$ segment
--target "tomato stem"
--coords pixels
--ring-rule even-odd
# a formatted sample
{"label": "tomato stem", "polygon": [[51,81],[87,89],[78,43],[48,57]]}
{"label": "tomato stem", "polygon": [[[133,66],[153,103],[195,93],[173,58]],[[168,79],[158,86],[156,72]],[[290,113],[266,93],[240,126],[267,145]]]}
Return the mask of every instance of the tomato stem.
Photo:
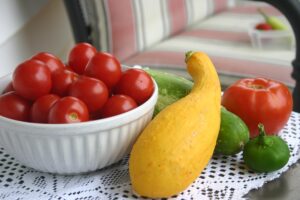
{"label": "tomato stem", "polygon": [[78,120],[78,116],[77,113],[74,112],[70,114],[69,117],[71,121],[77,121]]}
{"label": "tomato stem", "polygon": [[266,136],[266,133],[264,129],[264,125],[261,123],[258,124],[259,133],[259,137],[258,135],[259,139],[258,140],[259,144],[264,145],[265,145],[265,141],[264,137]]}
{"label": "tomato stem", "polygon": [[249,84],[248,87],[252,89],[260,90],[261,89],[265,89],[265,87],[261,85],[255,84]]}

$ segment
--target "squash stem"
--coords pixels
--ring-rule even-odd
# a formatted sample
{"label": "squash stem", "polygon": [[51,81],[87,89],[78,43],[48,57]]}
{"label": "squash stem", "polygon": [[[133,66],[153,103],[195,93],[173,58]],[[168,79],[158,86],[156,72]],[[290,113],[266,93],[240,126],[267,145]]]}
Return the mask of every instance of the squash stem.
{"label": "squash stem", "polygon": [[264,18],[267,22],[268,19],[268,16],[264,13],[262,9],[259,8],[258,11]]}
{"label": "squash stem", "polygon": [[188,51],[189,52],[186,52],[185,57],[185,61],[187,64],[187,62],[191,56],[196,52],[192,51]]}
{"label": "squash stem", "polygon": [[265,139],[266,133],[264,129],[264,125],[261,123],[259,123],[258,126],[259,131],[259,135],[258,138],[259,136],[258,143],[261,145],[265,145]]}

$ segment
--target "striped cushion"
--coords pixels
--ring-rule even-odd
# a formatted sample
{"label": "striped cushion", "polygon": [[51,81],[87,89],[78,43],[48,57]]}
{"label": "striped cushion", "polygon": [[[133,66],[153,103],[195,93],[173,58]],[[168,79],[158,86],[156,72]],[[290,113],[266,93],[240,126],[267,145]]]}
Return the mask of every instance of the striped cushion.
{"label": "striped cushion", "polygon": [[[240,77],[259,76],[271,78],[285,83],[292,87],[295,84],[291,77],[291,70],[292,72],[291,62],[295,55],[295,51],[289,50],[260,50],[252,48],[250,40],[247,31],[250,24],[262,20],[262,18],[257,12],[257,4],[246,4],[226,10],[225,12],[221,12],[203,21],[196,23],[185,31],[180,33],[149,48],[145,51],[123,61],[126,65],[144,65],[162,68],[184,69],[184,52],[191,50],[198,50],[206,52],[212,59],[219,73],[225,75]],[[281,16],[277,10],[265,4],[259,4],[267,14]]]}
{"label": "striped cushion", "polygon": [[219,12],[227,8],[234,0],[93,0],[82,0],[81,3],[84,8],[86,21],[90,22],[92,26],[98,27],[96,31],[92,34],[94,41],[98,41],[98,49],[112,53],[117,56],[121,61],[163,40],[184,30],[187,26],[199,21],[216,12]]}

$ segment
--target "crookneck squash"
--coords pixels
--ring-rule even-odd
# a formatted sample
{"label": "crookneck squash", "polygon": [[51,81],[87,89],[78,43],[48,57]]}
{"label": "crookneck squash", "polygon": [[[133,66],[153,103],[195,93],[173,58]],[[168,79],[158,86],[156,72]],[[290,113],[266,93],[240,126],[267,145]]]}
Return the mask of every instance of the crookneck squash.
{"label": "crookneck squash", "polygon": [[194,85],[191,92],[186,96],[168,106],[155,117],[146,127],[142,132],[134,145],[130,156],[129,165],[129,169],[133,190],[140,195],[153,198],[168,197],[179,193],[187,188],[200,174],[209,161],[213,153],[216,143],[220,126],[220,108],[221,95],[220,82],[214,66],[210,59],[205,53],[199,52],[188,52],[186,56],[187,69],[194,81]]}

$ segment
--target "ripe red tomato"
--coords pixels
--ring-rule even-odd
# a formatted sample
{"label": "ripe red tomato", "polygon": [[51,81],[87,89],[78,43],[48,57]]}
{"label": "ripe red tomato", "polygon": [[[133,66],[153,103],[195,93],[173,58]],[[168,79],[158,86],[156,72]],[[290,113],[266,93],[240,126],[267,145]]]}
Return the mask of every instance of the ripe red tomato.
{"label": "ripe red tomato", "polygon": [[62,97],[62,96],[66,96],[68,94],[68,90],[70,86],[74,81],[78,79],[78,75],[74,72],[70,71],[66,69],[67,70],[61,70],[56,72],[52,74],[52,93],[55,94],[56,94]]}
{"label": "ripe red tomato", "polygon": [[33,60],[28,60],[18,65],[13,74],[13,86],[16,92],[21,96],[27,99],[31,100],[35,100],[40,97],[49,93],[51,89],[52,85],[51,74],[50,70],[46,67],[44,63],[38,60],[32,59]]}
{"label": "ripe red tomato", "polygon": [[41,123],[47,123],[48,121],[48,116],[50,108],[59,100],[59,96],[52,94],[47,94],[49,95],[45,95],[37,99],[34,103],[31,108],[30,114],[30,118],[32,122]]}
{"label": "ripe red tomato", "polygon": [[63,63],[60,59],[53,55],[49,53],[45,52],[40,52],[32,57],[31,59],[34,59],[39,60],[45,63],[48,68],[51,72],[52,73],[57,72],[55,71],[63,70],[65,67]]}
{"label": "ripe red tomato", "polygon": [[97,79],[84,76],[80,76],[70,87],[69,90],[69,95],[75,97],[76,97],[83,101],[87,106],[90,113],[99,112],[103,105],[104,105],[108,98],[108,90],[105,84],[101,81]]}
{"label": "ripe red tomato", "polygon": [[89,114],[88,109],[84,102],[82,102],[79,98],[67,96],[69,97],[64,97],[58,100],[51,108],[49,112],[48,119],[48,123],[56,123],[54,124],[63,123],[74,123],[88,121],[89,119]]}
{"label": "ripe red tomato", "polygon": [[120,79],[122,75],[121,66],[120,62],[112,55],[107,53],[101,52],[97,52],[91,59],[88,63],[85,70],[85,75],[96,78],[104,82],[109,89],[113,88],[117,83]]}
{"label": "ripe red tomato", "polygon": [[260,23],[258,24],[254,27],[258,30],[268,31],[273,29],[271,25],[267,23]]}
{"label": "ripe red tomato", "polygon": [[267,133],[272,134],[277,134],[284,126],[287,122],[291,113],[293,103],[292,96],[287,87],[281,83],[276,81],[262,78],[249,78],[247,79],[242,79],[238,81],[229,87],[225,90],[222,99],[222,104],[225,108],[239,116],[247,125],[250,131],[250,135],[252,138],[258,135],[258,124],[261,123],[263,124]]}
{"label": "ripe red tomato", "polygon": [[104,105],[101,111],[101,116],[104,118],[113,116],[118,115],[122,113],[124,113],[137,107],[137,103],[130,97],[125,95],[113,95],[115,96],[110,97],[106,103]]}
{"label": "ripe red tomato", "polygon": [[139,105],[143,103],[149,99],[152,94],[154,90],[154,84],[150,76],[144,71],[140,69],[129,69],[124,72],[120,80],[116,86],[115,89],[115,94],[120,94],[127,95],[133,98]]}
{"label": "ripe red tomato", "polygon": [[97,51],[95,47],[88,43],[78,43],[78,44],[74,46],[71,50],[69,54],[68,60],[68,64],[75,72],[79,74],[83,74],[85,70],[87,64],[91,58],[95,55]]}
{"label": "ripe red tomato", "polygon": [[75,71],[69,66],[65,66],[65,69],[70,71],[73,72]]}
{"label": "ripe red tomato", "polygon": [[3,116],[12,119],[22,121],[29,121],[30,111],[30,109],[31,105],[29,101],[16,94],[16,92],[15,91],[11,91],[0,96],[0,116]]}
{"label": "ripe red tomato", "polygon": [[9,82],[3,91],[2,94],[4,94],[8,92],[15,91],[13,87],[13,86],[12,82]]}

